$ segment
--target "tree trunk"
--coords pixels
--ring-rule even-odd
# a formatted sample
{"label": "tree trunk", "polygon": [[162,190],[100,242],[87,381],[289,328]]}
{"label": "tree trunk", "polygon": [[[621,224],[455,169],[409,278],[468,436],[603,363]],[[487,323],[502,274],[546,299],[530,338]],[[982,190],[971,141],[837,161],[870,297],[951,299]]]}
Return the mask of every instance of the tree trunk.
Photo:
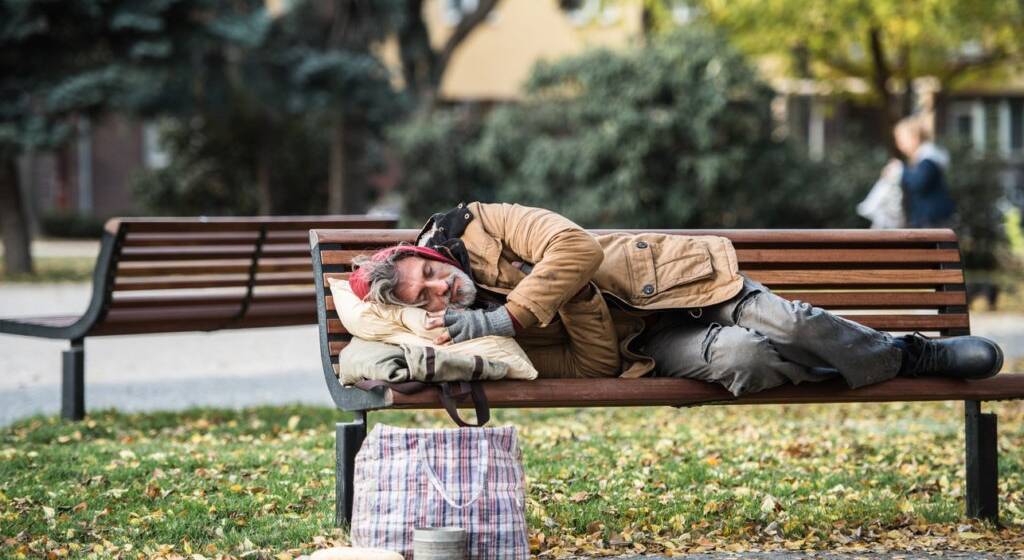
{"label": "tree trunk", "polygon": [[904,88],[902,100],[900,118],[908,116],[914,112],[915,104],[915,92],[912,73],[910,51],[909,46],[904,44],[901,48],[900,55],[900,69],[903,75],[904,84]]}
{"label": "tree trunk", "polygon": [[882,42],[881,31],[878,27],[872,27],[869,31],[869,42],[873,65],[872,80],[872,85],[879,99],[879,124],[881,128],[881,132],[889,152],[895,157],[899,157],[899,152],[896,146],[893,131],[895,120],[892,113],[893,109],[892,96],[888,89],[888,84],[891,73]]}
{"label": "tree trunk", "polygon": [[2,231],[4,246],[4,265],[6,274],[32,274],[33,265],[30,247],[31,239],[28,222],[25,215],[25,206],[18,183],[17,163],[13,153],[0,154],[0,227]]}
{"label": "tree trunk", "polygon": [[271,162],[269,142],[263,141],[260,148],[260,154],[257,163],[256,175],[257,181],[257,195],[258,215],[268,216],[273,214],[273,201],[271,183]]}
{"label": "tree trunk", "polygon": [[475,11],[464,14],[440,50],[434,50],[431,44],[428,30],[423,17],[424,4],[423,0],[408,0],[405,5],[406,11],[403,25],[398,32],[398,37],[403,76],[409,89],[417,95],[417,113],[428,114],[436,107],[439,97],[439,92],[445,71],[454,53],[460,46],[488,17],[500,0],[479,0]]}
{"label": "tree trunk", "polygon": [[346,189],[345,174],[346,170],[345,137],[345,126],[343,117],[337,116],[334,121],[331,131],[331,136],[329,160],[328,193],[328,213],[333,214],[342,214],[347,211],[351,201],[347,200],[345,189]]}
{"label": "tree trunk", "polygon": [[425,88],[430,88],[430,79],[434,72],[433,67],[436,56],[430,43],[429,34],[424,21],[422,11],[423,0],[408,0],[405,4],[405,16],[402,24],[397,33],[402,70],[405,86],[419,97]]}

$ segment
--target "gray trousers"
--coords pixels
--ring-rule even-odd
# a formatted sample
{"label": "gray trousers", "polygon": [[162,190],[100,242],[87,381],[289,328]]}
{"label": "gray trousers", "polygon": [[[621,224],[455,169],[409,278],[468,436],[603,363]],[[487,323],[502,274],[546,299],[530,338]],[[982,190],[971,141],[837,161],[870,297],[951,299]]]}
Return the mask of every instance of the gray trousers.
{"label": "gray trousers", "polygon": [[890,335],[844,319],[806,303],[784,299],[757,282],[745,278],[743,291],[729,301],[707,308],[666,311],[642,342],[641,352],[656,359],[655,375],[684,377],[720,383],[736,396],[759,391],[784,384],[826,380],[840,374],[853,389],[895,377],[901,365],[902,354]]}

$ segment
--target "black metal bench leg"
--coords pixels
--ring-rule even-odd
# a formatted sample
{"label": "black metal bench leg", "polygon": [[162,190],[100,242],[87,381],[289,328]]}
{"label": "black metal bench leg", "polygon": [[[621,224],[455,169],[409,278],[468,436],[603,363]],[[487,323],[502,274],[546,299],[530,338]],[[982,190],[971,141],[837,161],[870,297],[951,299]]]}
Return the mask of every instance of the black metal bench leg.
{"label": "black metal bench leg", "polygon": [[71,420],[82,420],[85,414],[84,389],[84,340],[72,340],[70,348],[62,353],[62,404],[61,413],[63,418]]}
{"label": "black metal bench leg", "polygon": [[335,526],[342,527],[350,525],[353,511],[355,458],[365,438],[367,430],[367,413],[359,410],[353,423],[336,423],[336,509]]}
{"label": "black metal bench leg", "polygon": [[981,401],[965,401],[966,478],[966,517],[986,519],[998,524],[998,461],[997,438],[997,416],[993,413],[981,413]]}

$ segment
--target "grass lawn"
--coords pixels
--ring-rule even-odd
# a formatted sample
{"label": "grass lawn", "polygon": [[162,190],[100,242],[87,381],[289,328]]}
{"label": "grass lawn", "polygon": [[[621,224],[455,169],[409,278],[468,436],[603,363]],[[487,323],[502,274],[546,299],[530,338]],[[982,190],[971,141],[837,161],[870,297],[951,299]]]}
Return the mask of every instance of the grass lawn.
{"label": "grass lawn", "polygon": [[[520,411],[495,411],[494,425],[513,423],[520,428],[528,485],[528,508],[531,544],[542,557],[590,554],[765,549],[1024,551],[1024,402],[987,404],[1000,418],[1001,529],[962,518],[963,468],[962,403],[782,407],[778,406]],[[333,530],[333,423],[342,416],[336,411],[302,406],[231,411],[211,410],[133,415],[99,412],[83,423],[65,423],[54,418],[30,419],[0,430],[0,557],[199,558],[290,558],[331,543],[347,542],[345,533]],[[402,425],[451,426],[439,413],[371,413],[371,421]]]}

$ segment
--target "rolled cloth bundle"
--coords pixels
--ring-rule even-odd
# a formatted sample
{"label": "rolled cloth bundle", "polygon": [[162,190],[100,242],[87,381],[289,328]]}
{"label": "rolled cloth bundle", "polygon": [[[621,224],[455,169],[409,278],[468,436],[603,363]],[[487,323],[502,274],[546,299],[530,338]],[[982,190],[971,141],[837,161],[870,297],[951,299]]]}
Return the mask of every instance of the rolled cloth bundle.
{"label": "rolled cloth bundle", "polygon": [[353,547],[334,547],[316,551],[309,557],[309,560],[403,560],[403,556],[396,552],[381,549],[377,549]]}

